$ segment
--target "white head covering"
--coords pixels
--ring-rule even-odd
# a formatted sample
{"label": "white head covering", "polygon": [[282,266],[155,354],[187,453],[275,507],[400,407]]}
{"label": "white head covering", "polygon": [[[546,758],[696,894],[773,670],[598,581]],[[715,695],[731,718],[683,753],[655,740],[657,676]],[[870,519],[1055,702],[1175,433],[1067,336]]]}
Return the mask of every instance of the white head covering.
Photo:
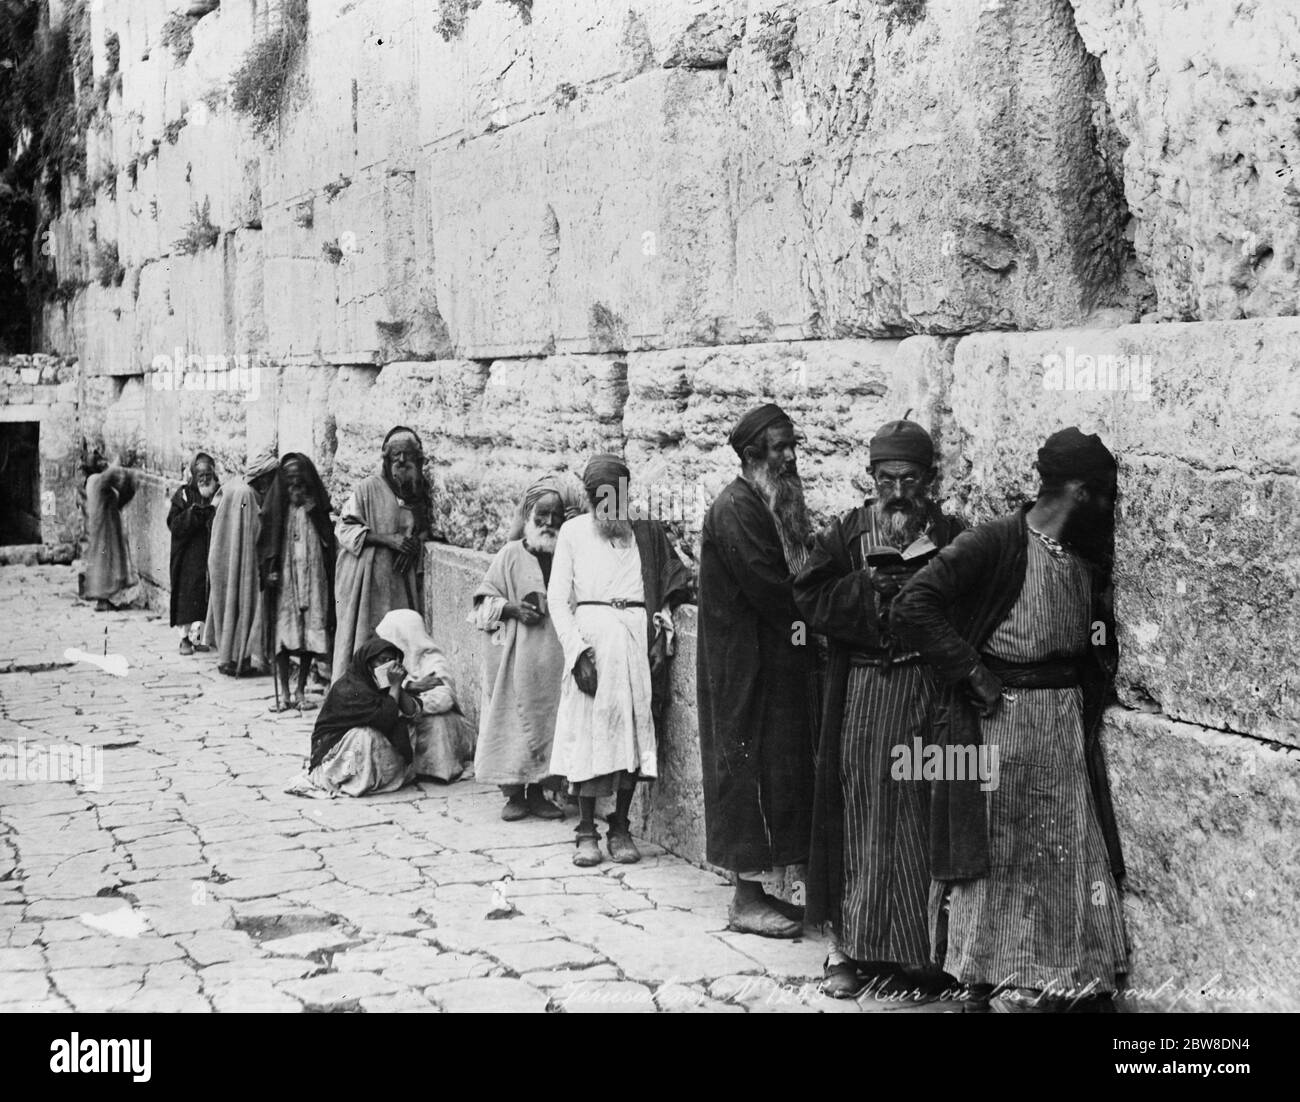
{"label": "white head covering", "polygon": [[376,635],[398,647],[403,652],[405,669],[417,680],[433,674],[446,680],[448,676],[448,661],[429,634],[419,613],[409,609],[399,609],[386,614],[375,629]]}

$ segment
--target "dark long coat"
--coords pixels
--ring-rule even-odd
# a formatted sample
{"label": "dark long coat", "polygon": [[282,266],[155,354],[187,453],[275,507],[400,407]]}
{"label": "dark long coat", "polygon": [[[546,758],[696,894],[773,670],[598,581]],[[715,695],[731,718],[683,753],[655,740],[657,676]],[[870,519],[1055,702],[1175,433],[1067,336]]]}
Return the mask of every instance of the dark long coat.
{"label": "dark long coat", "polygon": [[216,511],[215,498],[205,502],[192,479],[172,497],[167,523],[171,536],[170,573],[171,594],[170,599],[171,624],[175,626],[205,621],[208,601],[208,556],[211,530]]}
{"label": "dark long coat", "polygon": [[700,562],[697,691],[704,793],[708,862],[737,872],[805,862],[808,853],[813,789],[814,720],[809,689],[815,674],[815,648],[794,604],[791,576],[775,524],[759,494],[739,477],[713,503],[703,528]]}

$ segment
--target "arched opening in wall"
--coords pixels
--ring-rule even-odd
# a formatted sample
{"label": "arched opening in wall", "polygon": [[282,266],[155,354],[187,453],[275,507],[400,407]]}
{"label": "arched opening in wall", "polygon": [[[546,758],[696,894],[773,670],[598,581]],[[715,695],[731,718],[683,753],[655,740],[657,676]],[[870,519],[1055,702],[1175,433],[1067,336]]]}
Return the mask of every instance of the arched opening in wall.
{"label": "arched opening in wall", "polygon": [[40,500],[39,422],[2,422],[0,426],[0,547],[41,543]]}

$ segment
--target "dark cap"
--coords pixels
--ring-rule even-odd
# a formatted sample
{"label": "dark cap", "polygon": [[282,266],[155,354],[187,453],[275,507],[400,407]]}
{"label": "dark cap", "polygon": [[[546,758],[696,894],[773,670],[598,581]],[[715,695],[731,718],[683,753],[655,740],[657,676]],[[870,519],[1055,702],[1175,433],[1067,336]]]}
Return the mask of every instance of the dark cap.
{"label": "dark cap", "polygon": [[779,407],[771,402],[752,409],[742,416],[729,436],[728,442],[743,460],[745,448],[754,444],[765,430],[775,424],[786,423],[792,424],[791,418]]}
{"label": "dark cap", "polygon": [[1113,476],[1117,470],[1117,460],[1101,441],[1097,434],[1085,435],[1075,425],[1052,434],[1038,451],[1037,468],[1041,477],[1054,481],[1071,479],[1090,480]]}
{"label": "dark cap", "polygon": [[884,424],[870,441],[870,465],[886,461],[906,461],[928,468],[934,465],[934,446],[930,434],[918,423],[908,420],[896,420]]}

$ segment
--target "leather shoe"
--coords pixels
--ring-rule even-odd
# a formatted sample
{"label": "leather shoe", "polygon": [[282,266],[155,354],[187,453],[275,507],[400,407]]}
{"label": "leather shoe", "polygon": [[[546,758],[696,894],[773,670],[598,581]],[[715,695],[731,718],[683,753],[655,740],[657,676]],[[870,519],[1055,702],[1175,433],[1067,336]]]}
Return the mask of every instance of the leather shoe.
{"label": "leather shoe", "polygon": [[728,924],[730,929],[736,932],[753,934],[764,937],[788,939],[803,936],[803,924],[788,919],[761,899],[739,903],[734,898],[728,908]]}
{"label": "leather shoe", "polygon": [[526,804],[528,812],[539,819],[554,821],[563,819],[565,813],[553,804],[546,796],[541,786],[528,786],[526,793]]}
{"label": "leather shoe", "polygon": [[828,957],[824,967],[824,972],[820,987],[821,992],[830,997],[840,999],[851,999],[857,997],[867,985],[852,962],[842,961],[832,965]]}
{"label": "leather shoe", "polygon": [[639,862],[641,857],[628,828],[627,820],[611,816],[608,820],[608,828],[606,841],[611,860],[621,864],[630,864]]}
{"label": "leather shoe", "polygon": [[577,849],[573,857],[573,865],[580,867],[593,867],[600,864],[603,860],[599,846],[599,833],[593,828],[589,833],[579,831],[575,839]]}
{"label": "leather shoe", "polygon": [[522,796],[509,798],[501,813],[502,820],[509,822],[519,821],[528,817],[531,811]]}

